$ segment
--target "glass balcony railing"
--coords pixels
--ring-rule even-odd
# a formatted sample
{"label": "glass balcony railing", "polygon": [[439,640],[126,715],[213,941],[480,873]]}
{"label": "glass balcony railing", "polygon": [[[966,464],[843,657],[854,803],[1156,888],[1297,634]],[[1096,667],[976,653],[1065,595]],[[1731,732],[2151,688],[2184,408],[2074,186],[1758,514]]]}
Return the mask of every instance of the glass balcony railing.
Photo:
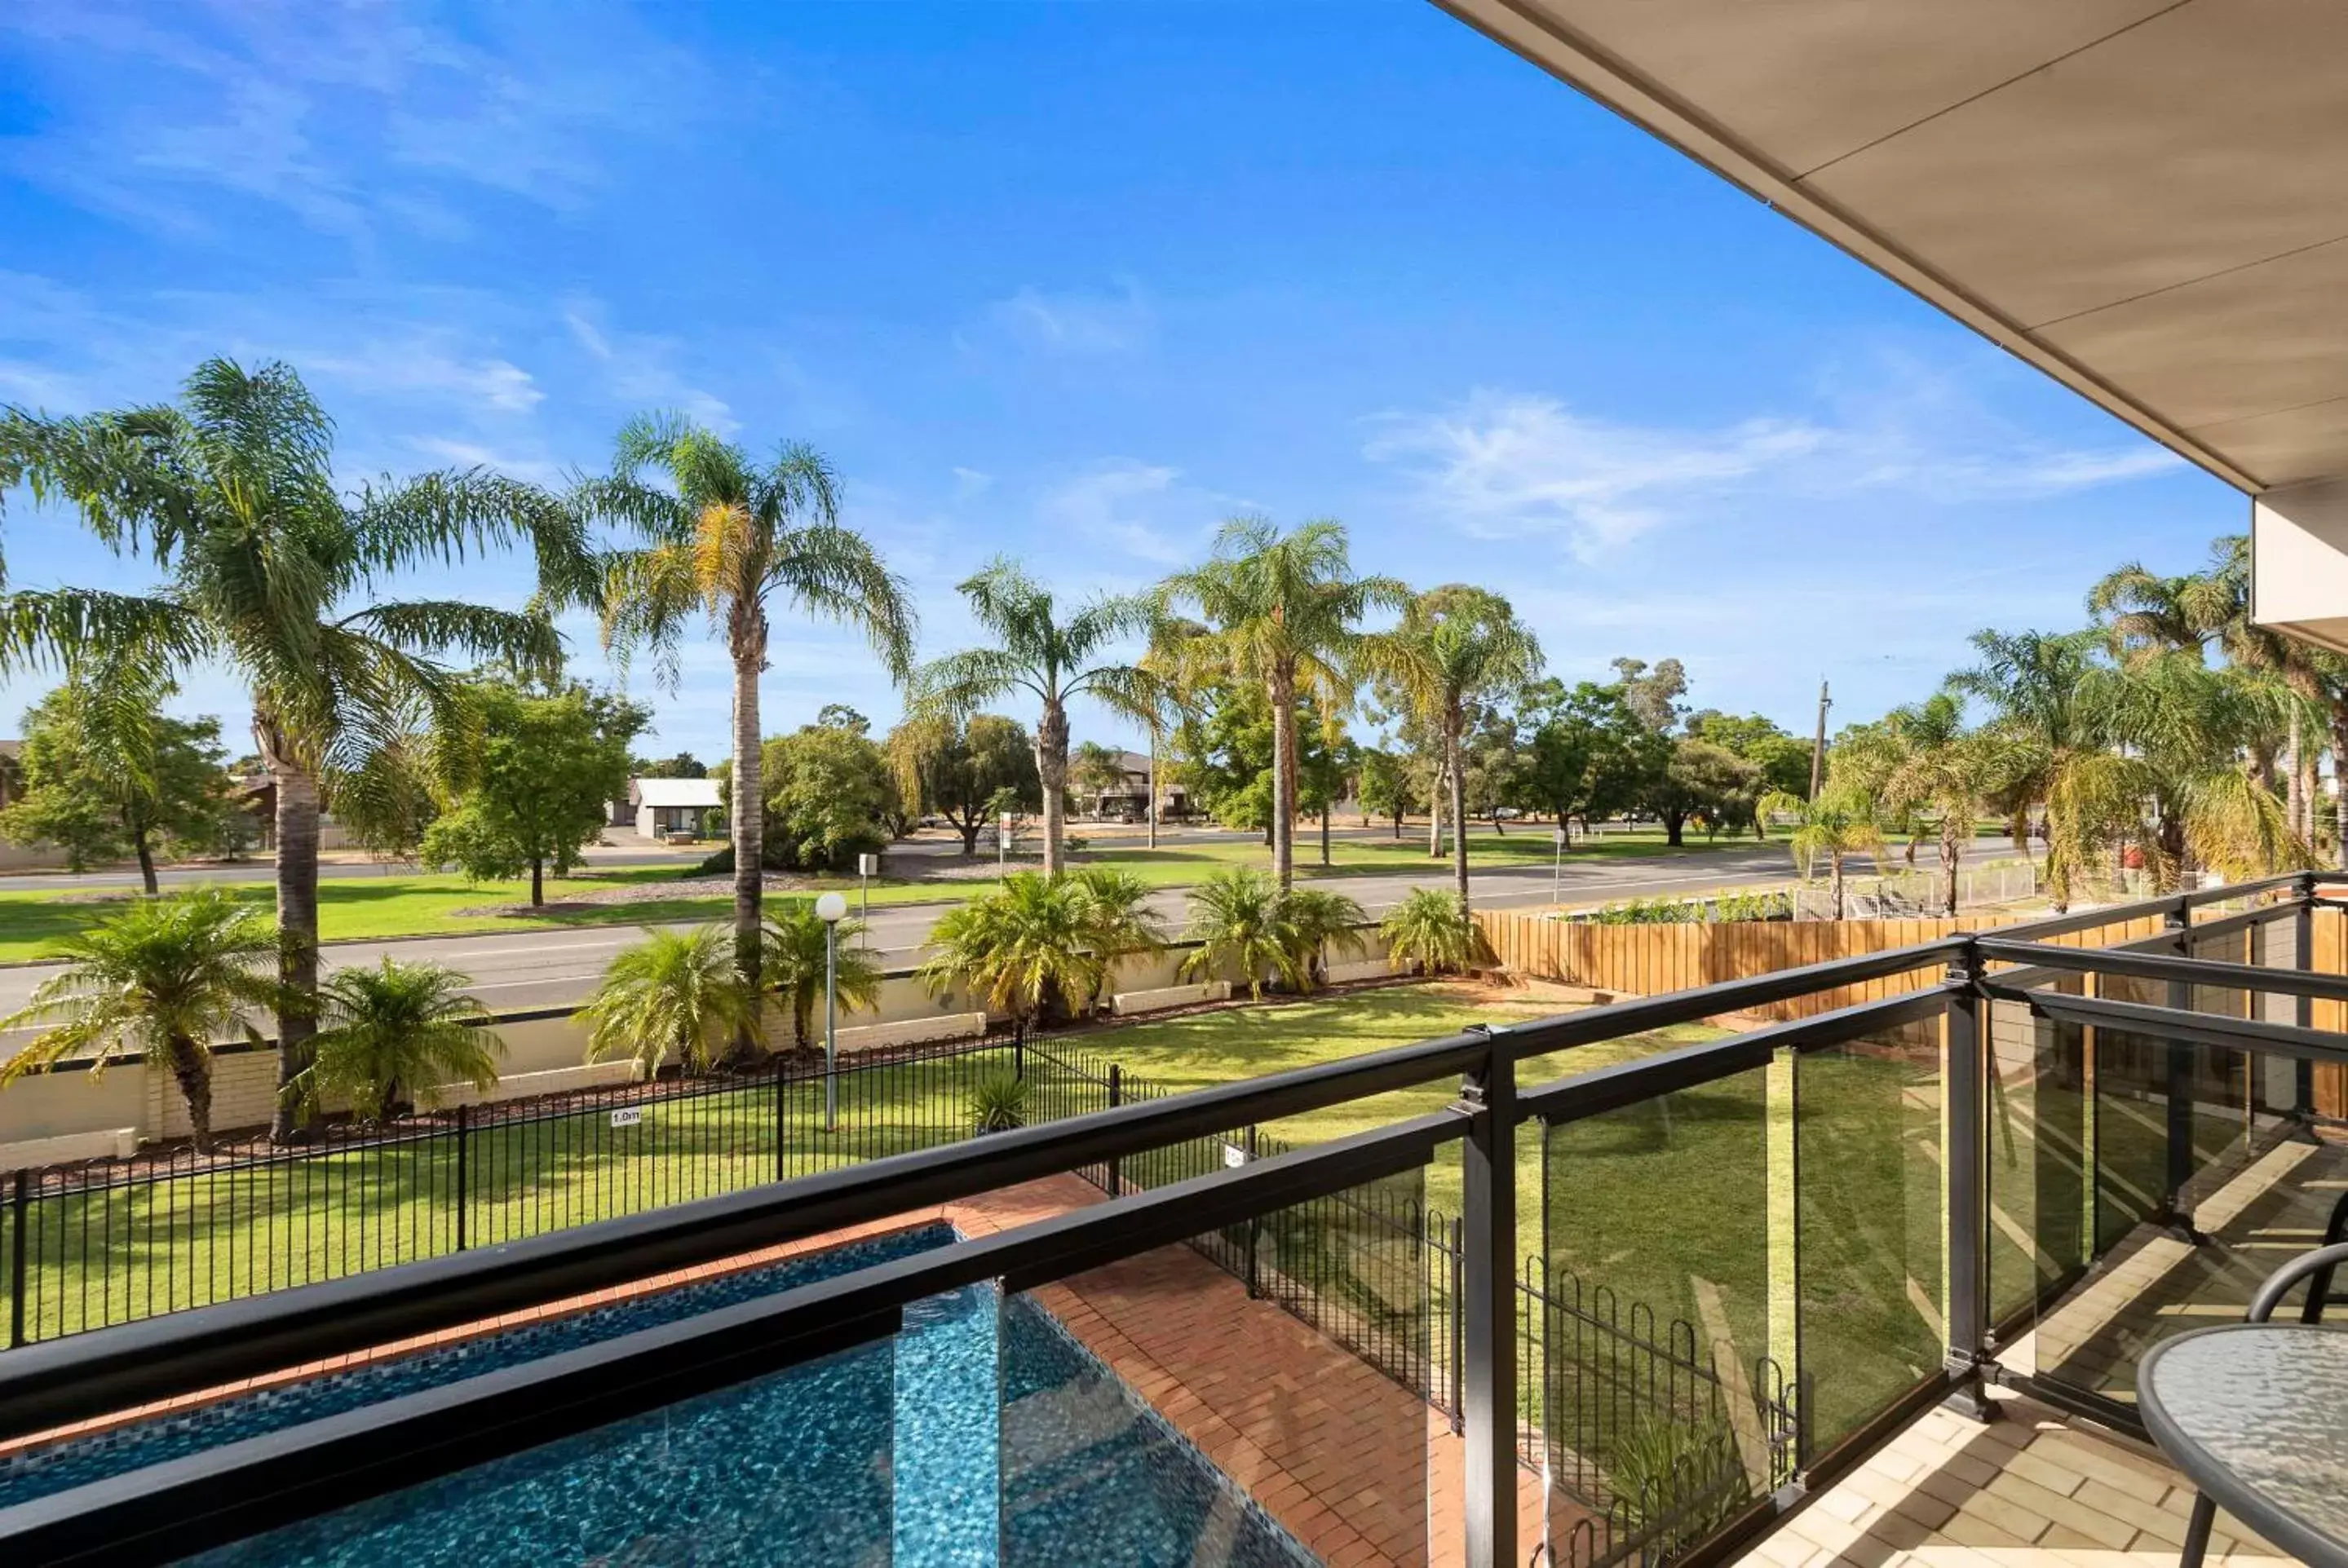
{"label": "glass balcony railing", "polygon": [[[1719,1553],[1929,1405],[2003,1380],[2126,1425],[2137,1357],[2170,1334],[2237,1315],[2274,1265],[2348,1228],[2348,1155],[2342,915],[2313,875],[1929,943],[1172,1096],[1056,1056],[1050,1121],[979,1137],[942,1126],[856,1163],[130,1323],[99,1311],[0,1355],[0,1551],[10,1559],[294,1561],[328,1541],[350,1561],[435,1560],[456,1540],[531,1539],[555,1557],[759,1556],[852,1563],[1524,1563],[1594,1568]],[[1946,979],[1898,995],[1572,1071],[1580,1050],[1828,992],[1847,997],[1922,970]],[[1260,1129],[1432,1083],[1459,1085],[1448,1107],[1292,1149]],[[19,1183],[8,1290],[46,1315],[42,1230]],[[159,1400],[178,1413],[80,1447],[32,1435]],[[261,1377],[270,1397],[223,1391]]]}

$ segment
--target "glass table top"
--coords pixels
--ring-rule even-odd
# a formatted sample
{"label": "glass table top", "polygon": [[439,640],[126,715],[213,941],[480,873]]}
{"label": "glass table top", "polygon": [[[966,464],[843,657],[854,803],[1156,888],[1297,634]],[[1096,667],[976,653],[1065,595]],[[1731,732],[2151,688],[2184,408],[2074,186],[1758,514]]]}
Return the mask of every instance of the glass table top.
{"label": "glass table top", "polygon": [[2348,1553],[2348,1328],[2288,1324],[2236,1325],[2182,1336],[2157,1348],[2145,1359],[2140,1389],[2148,1424],[2171,1459],[2256,1530],[2268,1526],[2227,1496],[2227,1479]]}

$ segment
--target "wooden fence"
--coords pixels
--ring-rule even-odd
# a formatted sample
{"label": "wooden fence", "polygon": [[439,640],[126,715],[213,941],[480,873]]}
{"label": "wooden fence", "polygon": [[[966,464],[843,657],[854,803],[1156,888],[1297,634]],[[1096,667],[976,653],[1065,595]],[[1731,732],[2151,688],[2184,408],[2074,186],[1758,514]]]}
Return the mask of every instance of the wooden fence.
{"label": "wooden fence", "polygon": [[[1973,918],[1608,925],[1543,918],[1538,914],[1508,910],[1478,910],[1475,915],[1504,965],[1519,975],[1622,994],[1652,996],[1908,946],[1996,924]],[[1775,1020],[1802,1018],[1892,996],[1937,982],[1946,966],[1932,964],[1863,983],[1838,987],[1750,1009],[1753,1014]],[[2111,945],[2153,935],[2161,928],[2157,917],[2093,929],[2059,938],[2065,945]]]}

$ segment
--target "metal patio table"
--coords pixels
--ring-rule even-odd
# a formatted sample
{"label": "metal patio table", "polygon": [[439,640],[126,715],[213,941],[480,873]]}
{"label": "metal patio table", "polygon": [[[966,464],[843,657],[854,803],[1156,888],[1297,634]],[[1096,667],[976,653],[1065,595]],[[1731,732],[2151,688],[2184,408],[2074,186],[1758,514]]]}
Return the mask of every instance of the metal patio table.
{"label": "metal patio table", "polygon": [[2181,1556],[2181,1568],[2199,1568],[2215,1508],[2220,1505],[2274,1545],[2317,1568],[2348,1568],[2348,1327],[2253,1322],[2193,1330],[2154,1347],[2140,1361],[2137,1394],[2146,1426],[2161,1450],[2200,1491]]}

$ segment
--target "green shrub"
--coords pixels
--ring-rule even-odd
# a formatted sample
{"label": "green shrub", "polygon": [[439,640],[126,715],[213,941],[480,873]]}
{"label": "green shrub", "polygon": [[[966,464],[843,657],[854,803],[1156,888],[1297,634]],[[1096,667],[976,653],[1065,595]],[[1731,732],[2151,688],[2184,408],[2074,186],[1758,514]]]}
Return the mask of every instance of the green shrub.
{"label": "green shrub", "polygon": [[1650,1413],[1640,1415],[1614,1444],[1608,1471],[1619,1516],[1632,1528],[1643,1531],[1664,1527],[1673,1541],[1690,1542],[1702,1539],[1751,1501],[1751,1487],[1727,1422],[1716,1417],[1693,1420]]}
{"label": "green shrub", "polygon": [[1027,1122],[1028,1082],[1008,1071],[992,1074],[973,1085],[969,1097],[970,1122],[974,1135],[1010,1131],[1025,1126]]}

